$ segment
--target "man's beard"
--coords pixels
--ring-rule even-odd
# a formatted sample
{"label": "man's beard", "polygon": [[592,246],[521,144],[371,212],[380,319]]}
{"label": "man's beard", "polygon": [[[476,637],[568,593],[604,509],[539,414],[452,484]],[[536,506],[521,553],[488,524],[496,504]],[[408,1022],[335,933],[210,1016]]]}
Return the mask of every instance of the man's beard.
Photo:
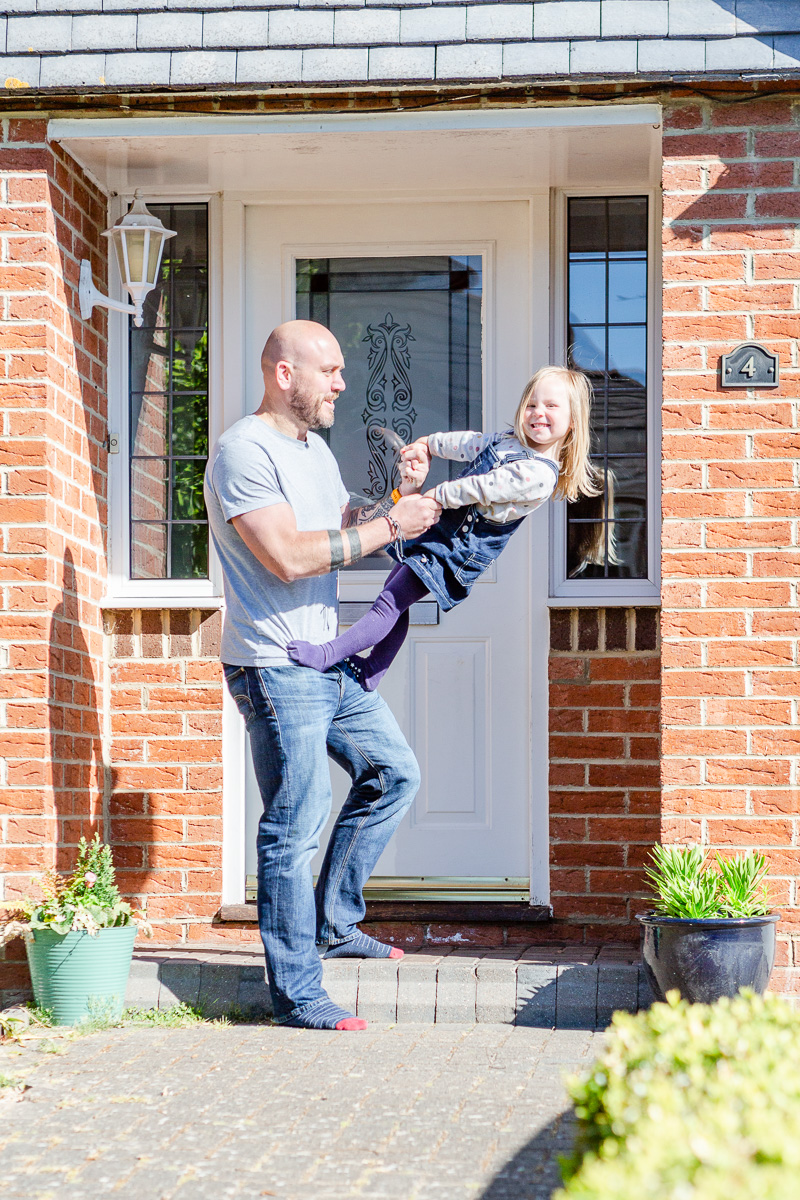
{"label": "man's beard", "polygon": [[335,417],[333,410],[327,411],[324,406],[328,396],[323,396],[306,390],[296,385],[289,399],[289,406],[292,412],[310,429],[328,428],[333,425]]}

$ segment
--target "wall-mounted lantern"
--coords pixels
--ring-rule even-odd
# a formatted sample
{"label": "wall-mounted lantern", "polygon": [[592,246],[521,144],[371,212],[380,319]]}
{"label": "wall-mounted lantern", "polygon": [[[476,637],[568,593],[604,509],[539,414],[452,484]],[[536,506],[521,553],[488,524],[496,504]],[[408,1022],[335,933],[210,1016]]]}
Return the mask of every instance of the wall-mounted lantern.
{"label": "wall-mounted lantern", "polygon": [[88,320],[95,305],[133,314],[136,327],[142,326],[142,308],[145,297],[157,284],[164,242],[175,235],[175,231],[168,230],[159,219],[149,212],[145,204],[136,194],[129,211],[103,234],[113,244],[122,281],[133,301],[133,305],[112,300],[99,292],[93,283],[89,259],[81,262],[79,298],[82,319]]}

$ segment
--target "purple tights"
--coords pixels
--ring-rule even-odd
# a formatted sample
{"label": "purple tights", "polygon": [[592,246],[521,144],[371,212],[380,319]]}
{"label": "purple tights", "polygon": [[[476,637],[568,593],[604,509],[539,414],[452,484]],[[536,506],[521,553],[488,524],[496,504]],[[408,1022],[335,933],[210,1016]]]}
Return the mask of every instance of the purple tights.
{"label": "purple tights", "polygon": [[397,564],[390,574],[382,591],[368,612],[342,635],[320,646],[303,641],[291,641],[287,647],[290,659],[322,672],[344,659],[360,653],[369,647],[374,647],[367,659],[358,659],[354,664],[363,687],[368,691],[375,689],[401,647],[408,631],[408,609],[427,593],[427,589],[416,574],[404,564]]}

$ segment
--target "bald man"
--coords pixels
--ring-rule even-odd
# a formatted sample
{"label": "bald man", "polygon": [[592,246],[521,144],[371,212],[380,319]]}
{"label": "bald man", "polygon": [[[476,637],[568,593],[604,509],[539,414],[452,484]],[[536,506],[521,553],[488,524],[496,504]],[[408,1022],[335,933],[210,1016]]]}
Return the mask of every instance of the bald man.
{"label": "bald man", "polygon": [[[352,510],[335,460],[324,440],[311,431],[333,425],[336,404],[345,388],[343,355],[336,340],[324,326],[308,321],[291,321],[272,331],[261,356],[265,395],[257,412],[232,425],[213,449],[206,472],[205,493],[211,531],[224,574],[226,606],[221,651],[227,685],[246,722],[263,806],[258,832],[258,912],[275,1019],[285,1025],[340,1030],[364,1029],[367,1023],[333,1003],[323,989],[319,945],[328,957],[400,957],[403,952],[365,935],[357,926],[365,914],[362,888],[419,787],[418,765],[389,709],[376,692],[365,691],[346,661],[321,673],[291,661],[285,647],[296,639],[322,644],[337,632],[337,571],[401,537],[414,538],[439,519],[440,505],[415,493]],[[349,773],[353,784],[330,837],[315,894],[310,866],[332,807],[328,755]]]}

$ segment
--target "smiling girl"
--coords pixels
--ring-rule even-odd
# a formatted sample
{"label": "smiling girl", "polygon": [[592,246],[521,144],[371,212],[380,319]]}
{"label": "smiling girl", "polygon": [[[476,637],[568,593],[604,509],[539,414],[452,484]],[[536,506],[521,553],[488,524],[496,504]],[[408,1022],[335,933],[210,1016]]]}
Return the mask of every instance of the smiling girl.
{"label": "smiling girl", "polygon": [[[425,494],[440,502],[444,511],[438,523],[412,542],[390,546],[388,551],[399,560],[371,609],[343,635],[321,645],[298,641],[288,644],[288,654],[296,662],[323,672],[343,659],[366,691],[376,688],[407,636],[410,606],[430,592],[445,612],[466,599],[474,583],[495,560],[526,517],[553,495],[570,500],[598,494],[599,488],[589,458],[589,419],[592,386],[583,372],[549,365],[536,372],[523,391],[512,429],[497,433],[453,432],[433,433],[403,448],[401,474],[419,486],[429,471],[432,455],[469,463],[457,480],[445,482]],[[367,658],[353,657],[369,647],[374,647]]]}

